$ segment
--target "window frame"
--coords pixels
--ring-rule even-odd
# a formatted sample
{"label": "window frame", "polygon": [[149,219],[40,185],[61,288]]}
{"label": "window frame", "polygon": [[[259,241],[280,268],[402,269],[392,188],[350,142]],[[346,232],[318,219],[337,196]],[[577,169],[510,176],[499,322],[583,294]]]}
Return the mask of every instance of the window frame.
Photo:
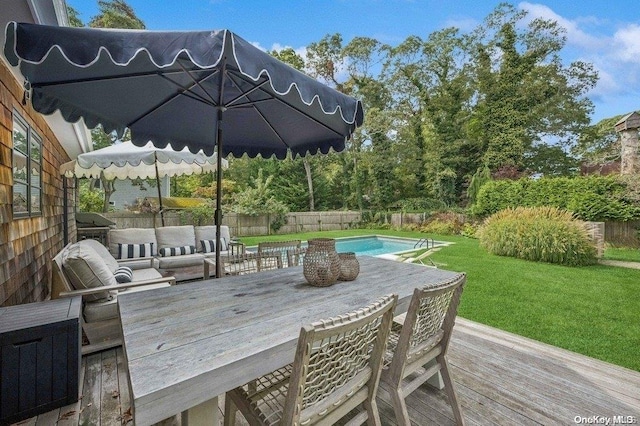
{"label": "window frame", "polygon": [[[21,114],[14,110],[12,120],[12,177],[13,181],[12,190],[12,211],[13,217],[17,219],[22,218],[38,217],[42,216],[42,163],[43,157],[42,152],[43,140],[39,133],[33,128]],[[26,189],[26,211],[17,211],[15,201],[16,186],[20,186]],[[21,157],[25,163],[26,173],[24,179],[17,178],[15,169],[16,157]],[[21,144],[16,144],[16,130],[18,126],[26,132],[26,140],[23,147]],[[34,166],[37,168],[36,173],[33,173]],[[35,196],[37,201],[32,200]]]}

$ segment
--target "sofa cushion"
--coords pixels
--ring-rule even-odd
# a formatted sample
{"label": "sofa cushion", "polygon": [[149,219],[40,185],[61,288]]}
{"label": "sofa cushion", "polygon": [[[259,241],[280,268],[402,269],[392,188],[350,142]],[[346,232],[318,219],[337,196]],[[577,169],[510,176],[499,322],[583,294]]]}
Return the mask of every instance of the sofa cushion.
{"label": "sofa cushion", "polygon": [[191,225],[187,225],[183,226],[169,226],[156,228],[156,237],[158,244],[158,250],[168,247],[191,246],[195,246],[196,243],[194,227]]}
{"label": "sofa cushion", "polygon": [[[68,247],[63,255],[63,264],[64,272],[75,289],[82,289],[113,285],[117,284],[114,275],[105,262],[92,247],[86,244],[74,243]],[[111,294],[107,291],[101,293],[85,296],[85,300],[92,301],[111,298]]]}
{"label": "sofa cushion", "polygon": [[84,239],[77,242],[82,246],[88,246],[95,250],[98,255],[104,260],[110,270],[114,273],[119,266],[117,260],[113,257],[109,251],[103,244],[96,240],[90,239]]}
{"label": "sofa cushion", "polygon": [[142,243],[138,244],[134,243],[118,243],[118,259],[126,259],[147,258],[151,257],[155,251],[155,243],[150,242],[148,243]]}
{"label": "sofa cushion", "polygon": [[159,250],[159,255],[165,257],[169,256],[173,256],[188,255],[196,253],[196,248],[192,245],[184,245],[186,246],[174,247],[164,247]]}
{"label": "sofa cushion", "polygon": [[154,228],[127,228],[123,229],[111,229],[109,232],[109,252],[116,258],[118,257],[119,249],[119,244],[131,244],[154,243],[153,251],[150,256],[156,255],[157,245],[155,230]]}
{"label": "sofa cushion", "polygon": [[121,266],[115,271],[114,276],[115,278],[118,283],[127,283],[131,282],[133,277],[133,273],[132,269],[126,266]]}
{"label": "sofa cushion", "polygon": [[204,258],[205,256],[201,253],[197,253],[193,254],[176,256],[160,257],[158,259],[160,269],[171,270],[177,268],[197,266],[202,266],[204,269]]}

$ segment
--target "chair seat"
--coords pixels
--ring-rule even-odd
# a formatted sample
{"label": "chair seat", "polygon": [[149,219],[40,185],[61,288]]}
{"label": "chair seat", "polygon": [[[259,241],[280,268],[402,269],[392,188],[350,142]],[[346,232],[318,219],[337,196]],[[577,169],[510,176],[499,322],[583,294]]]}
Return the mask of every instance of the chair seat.
{"label": "chair seat", "polygon": [[289,365],[274,371],[234,390],[238,394],[247,401],[250,401],[250,405],[254,411],[254,415],[261,418],[265,424],[272,425],[277,424],[281,421],[284,403],[289,387],[289,381],[293,365]]}

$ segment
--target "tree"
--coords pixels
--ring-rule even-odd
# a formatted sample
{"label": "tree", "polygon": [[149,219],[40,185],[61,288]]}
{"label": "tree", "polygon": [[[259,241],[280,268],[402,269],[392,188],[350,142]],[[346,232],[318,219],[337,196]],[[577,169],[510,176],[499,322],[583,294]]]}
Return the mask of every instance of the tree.
{"label": "tree", "polygon": [[593,106],[591,102],[585,95],[597,82],[597,73],[590,64],[575,62],[566,66],[562,64],[559,53],[566,43],[565,30],[555,21],[535,19],[524,26],[527,11],[516,11],[512,5],[501,3],[477,30],[470,36],[476,85],[474,96],[477,101],[473,109],[468,135],[483,148],[483,160],[492,170],[508,164],[523,169],[526,156],[535,145],[544,144],[550,136],[566,147],[575,144],[579,135],[586,129]]}
{"label": "tree", "polygon": [[[116,28],[139,29],[145,29],[145,25],[135,14],[132,8],[123,0],[100,0],[98,3],[100,13],[92,18],[89,23],[89,26],[95,28]],[[101,125],[91,130],[93,145],[94,149],[99,149],[113,144],[116,140],[115,134],[106,134],[103,130]],[[114,180],[108,181],[102,175],[100,179],[104,193],[103,212],[108,212],[110,204],[109,203],[111,195],[115,192]],[[77,11],[69,6],[68,11],[71,22],[78,26],[82,26],[82,22],[79,20]],[[129,139],[128,130],[122,140]],[[155,182],[148,181],[151,186],[155,186]]]}
{"label": "tree", "polygon": [[398,127],[398,143],[402,144],[408,154],[403,160],[411,162],[420,193],[423,197],[436,197],[448,204],[455,203],[460,193],[465,176],[479,166],[477,148],[468,143],[463,124],[468,120],[469,112],[466,108],[471,97],[466,59],[466,41],[454,27],[432,33],[426,40],[412,35],[395,48],[391,48],[384,69],[384,80],[394,93],[392,109],[397,112],[395,122]]}
{"label": "tree", "polygon": [[274,191],[271,185],[274,177],[272,174],[265,179],[262,169],[260,169],[257,177],[253,180],[252,185],[234,195],[233,210],[238,213],[256,216],[254,215],[266,214],[270,215],[272,220],[271,227],[276,230],[284,224],[285,216],[288,211],[286,206],[275,198]]}
{"label": "tree", "polygon": [[74,27],[84,27],[84,24],[79,17],[79,12],[71,6],[67,5],[67,11],[69,26]]}
{"label": "tree", "polygon": [[111,28],[134,29],[145,29],[146,27],[143,21],[137,17],[132,8],[123,0],[99,0],[98,5],[100,13],[92,18],[89,23],[89,27],[96,28]]}
{"label": "tree", "polygon": [[[273,56],[282,61],[301,71],[305,68],[305,63],[302,57],[298,54],[290,46],[279,51],[274,51],[268,52]],[[308,196],[308,207],[309,211],[315,211],[315,206],[314,189],[311,165],[308,156],[304,156],[302,160],[306,177]]]}

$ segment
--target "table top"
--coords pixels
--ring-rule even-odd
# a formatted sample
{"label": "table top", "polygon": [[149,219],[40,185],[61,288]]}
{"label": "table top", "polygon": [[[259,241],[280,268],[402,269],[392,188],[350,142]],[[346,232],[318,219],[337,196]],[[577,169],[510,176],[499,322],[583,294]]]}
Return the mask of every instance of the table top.
{"label": "table top", "polygon": [[360,275],[354,281],[338,283],[330,287],[313,287],[306,283],[301,266],[238,276],[207,280],[143,292],[125,293],[118,296],[124,339],[124,347],[128,364],[136,424],[151,424],[188,409],[293,361],[297,340],[301,327],[314,321],[349,312],[364,306],[387,294],[394,293],[399,295],[398,313],[406,310],[414,288],[451,280],[459,274],[453,272],[365,256],[360,256]]}

